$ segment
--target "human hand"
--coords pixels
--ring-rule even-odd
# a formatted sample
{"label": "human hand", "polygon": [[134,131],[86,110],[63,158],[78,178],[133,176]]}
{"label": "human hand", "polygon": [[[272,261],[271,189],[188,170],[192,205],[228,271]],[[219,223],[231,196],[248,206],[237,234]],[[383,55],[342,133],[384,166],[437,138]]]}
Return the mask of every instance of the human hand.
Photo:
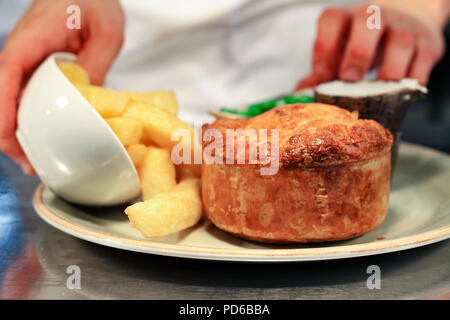
{"label": "human hand", "polygon": [[[299,82],[297,90],[336,79],[349,80],[358,80],[363,79],[366,73],[374,66],[378,66],[378,79],[397,80],[406,77],[417,78],[421,84],[426,84],[433,66],[437,63],[444,53],[444,42],[442,30],[450,12],[450,0],[379,0],[365,5],[340,9],[326,9],[319,18],[317,35],[314,44],[311,74]],[[378,5],[381,10],[381,29],[368,29],[367,20],[371,14],[365,12],[370,4]]]}
{"label": "human hand", "polygon": [[[124,15],[117,0],[58,0],[35,0],[22,17],[9,35],[3,49],[0,53],[0,150],[21,166],[22,170],[27,174],[33,174],[34,170],[22,150],[15,136],[17,104],[24,86],[34,69],[51,53],[59,51],[69,51],[78,55],[78,61],[88,72],[93,84],[101,85],[110,66],[120,50],[123,41],[124,21]],[[66,25],[66,21],[70,15],[66,10],[70,5],[77,5],[80,9],[80,29],[69,29]]]}

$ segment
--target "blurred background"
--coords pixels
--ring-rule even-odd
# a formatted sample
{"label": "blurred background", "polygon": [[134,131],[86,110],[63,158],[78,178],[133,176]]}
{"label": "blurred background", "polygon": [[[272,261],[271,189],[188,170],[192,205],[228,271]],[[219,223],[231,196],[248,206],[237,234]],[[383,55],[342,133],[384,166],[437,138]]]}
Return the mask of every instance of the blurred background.
{"label": "blurred background", "polygon": [[[223,106],[235,107],[286,93],[293,89],[298,80],[309,73],[312,46],[316,29],[316,21],[323,8],[330,5],[336,6],[357,3],[362,1],[303,1],[283,0],[279,1],[261,0],[248,1],[240,0],[215,1],[199,0],[186,1],[174,0],[153,2],[138,0],[122,1],[127,20],[124,46],[106,81],[106,85],[114,88],[140,90],[169,89],[176,91],[180,103],[181,117],[190,122],[196,120],[211,121],[206,110]],[[450,153],[450,58],[448,48],[446,54],[433,71],[428,85],[429,91],[427,98],[415,102],[410,106],[402,125],[402,140],[424,145]],[[31,1],[27,0],[0,1],[0,49],[9,32]],[[450,23],[445,29],[446,47],[450,46]]]}

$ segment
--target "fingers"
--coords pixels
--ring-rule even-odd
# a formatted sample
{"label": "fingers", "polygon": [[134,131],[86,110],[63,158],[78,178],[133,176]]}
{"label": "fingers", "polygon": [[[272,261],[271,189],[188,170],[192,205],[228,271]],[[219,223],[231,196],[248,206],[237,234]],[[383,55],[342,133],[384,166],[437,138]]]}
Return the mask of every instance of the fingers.
{"label": "fingers", "polygon": [[18,94],[22,78],[22,69],[11,61],[2,53],[0,57],[0,130],[0,138],[8,138],[14,134],[16,123],[16,113]]}
{"label": "fingers", "polygon": [[[47,39],[43,38],[38,41],[36,39],[40,33],[38,32],[18,36],[8,41],[4,50],[0,54],[0,149],[22,167],[23,171],[28,174],[32,174],[33,170],[31,165],[26,158],[15,136],[17,105],[22,83],[26,74],[32,71],[48,54],[47,50],[51,45],[52,38],[50,35]],[[37,45],[36,43],[41,41],[47,45]]]}
{"label": "fingers", "polygon": [[[384,7],[381,17],[381,28],[371,28],[368,22],[370,17],[365,6],[360,6],[356,8],[350,8],[345,11],[334,9],[328,9],[319,18],[318,31],[314,46],[313,57],[313,72],[298,83],[296,90],[317,85],[322,82],[333,80],[337,78],[350,81],[363,79],[367,72],[376,65],[379,65],[378,74],[378,79],[398,80],[405,77],[417,78],[421,84],[426,84],[434,65],[443,54],[445,45],[443,37],[439,28],[429,28],[429,25],[405,12],[393,10],[388,6]],[[386,41],[380,41],[386,31]]]}
{"label": "fingers", "polygon": [[337,74],[338,65],[341,57],[342,44],[345,42],[346,33],[350,24],[350,18],[345,11],[337,9],[329,8],[324,11],[320,17],[318,23],[318,29],[313,52],[313,73],[315,79],[322,82],[331,80],[335,78]]}
{"label": "fingers", "polygon": [[350,31],[350,35],[338,73],[340,78],[343,80],[361,80],[369,70],[375,57],[382,33],[383,28],[379,29],[369,29],[367,26],[367,14],[364,7],[355,11]]}
{"label": "fingers", "polygon": [[21,167],[24,173],[29,174],[33,174],[34,170],[23,152],[15,136],[16,123],[17,101],[19,91],[22,78],[22,71],[20,67],[12,62],[6,61],[3,54],[2,55],[0,65],[0,150],[1,150]]}
{"label": "fingers", "polygon": [[102,22],[94,20],[89,26],[89,34],[87,39],[78,55],[78,61],[87,71],[93,84],[98,85],[102,85],[106,74],[119,52],[123,42],[123,26],[119,23],[111,23],[110,21]]}
{"label": "fingers", "polygon": [[0,149],[9,157],[19,165],[24,173],[28,175],[32,175],[36,173],[35,172],[31,164],[25,155],[20,146],[15,136],[14,135],[6,138],[0,138]]}
{"label": "fingers", "polygon": [[409,77],[417,79],[421,83],[419,84],[425,85],[428,81],[430,74],[435,63],[437,59],[435,57],[431,48],[424,44],[419,44],[416,49],[415,57],[410,69],[409,73]]}
{"label": "fingers", "polygon": [[312,66],[313,71],[312,74],[301,80],[297,85],[295,90],[297,91],[301,89],[315,86],[323,82],[329,81],[336,78],[343,45],[345,41],[347,31],[350,24],[350,16],[343,10],[329,8],[324,11],[319,18],[317,34],[314,45],[313,53]]}
{"label": "fingers", "polygon": [[8,72],[0,67],[0,88],[3,88],[0,91],[0,150],[3,152],[20,166],[25,174],[31,175],[35,173],[32,166],[23,152],[15,136],[17,104],[17,94],[20,88],[20,82],[21,76],[13,71]]}
{"label": "fingers", "polygon": [[320,79],[319,79],[313,74],[310,75],[300,81],[297,85],[294,91],[298,91],[302,89],[313,87],[321,83]]}
{"label": "fingers", "polygon": [[414,54],[415,46],[415,39],[413,33],[406,29],[392,29],[388,31],[384,53],[378,73],[378,79],[395,80],[399,80],[407,76],[409,67]]}

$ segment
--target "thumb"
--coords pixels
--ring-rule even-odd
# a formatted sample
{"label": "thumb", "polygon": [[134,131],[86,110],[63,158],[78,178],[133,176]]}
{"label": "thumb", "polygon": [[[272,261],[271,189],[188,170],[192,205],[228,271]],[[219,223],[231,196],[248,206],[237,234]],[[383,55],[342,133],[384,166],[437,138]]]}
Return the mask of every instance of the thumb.
{"label": "thumb", "polygon": [[89,35],[78,54],[78,61],[82,67],[86,69],[90,77],[91,81],[95,85],[102,85],[105,77],[114,60],[119,52],[123,42],[123,29],[111,25],[101,26],[92,25],[89,30]]}

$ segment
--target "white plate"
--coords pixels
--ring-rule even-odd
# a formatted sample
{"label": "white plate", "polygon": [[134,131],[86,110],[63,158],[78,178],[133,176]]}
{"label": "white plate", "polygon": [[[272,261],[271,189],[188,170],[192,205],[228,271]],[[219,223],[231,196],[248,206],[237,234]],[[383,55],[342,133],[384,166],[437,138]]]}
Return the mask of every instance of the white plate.
{"label": "white plate", "polygon": [[421,146],[403,143],[399,151],[399,159],[394,176],[388,215],[384,222],[376,229],[360,237],[344,241],[302,245],[265,245],[236,238],[216,228],[207,221],[187,230],[165,237],[151,240],[143,238],[139,232],[131,227],[126,216],[123,212],[124,207],[91,208],[72,205],[59,198],[41,184],[37,189],[34,196],[34,206],[40,216],[51,225],[73,236],[103,245],[128,250],[154,254],[189,258],[226,261],[276,262],[326,260],[371,255],[410,249],[450,238],[450,156]]}

